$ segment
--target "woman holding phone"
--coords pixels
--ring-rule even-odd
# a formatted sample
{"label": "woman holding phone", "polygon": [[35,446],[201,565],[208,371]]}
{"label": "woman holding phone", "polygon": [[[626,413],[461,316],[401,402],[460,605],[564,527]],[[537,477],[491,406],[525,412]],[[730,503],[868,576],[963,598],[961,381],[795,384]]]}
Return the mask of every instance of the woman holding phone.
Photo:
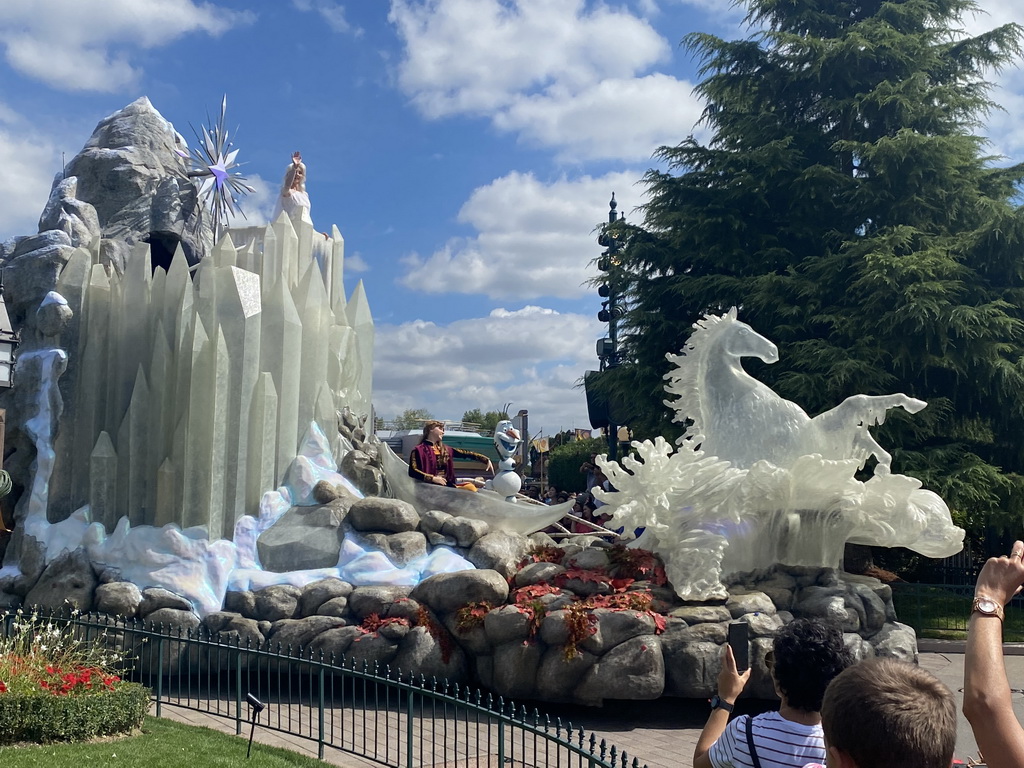
{"label": "woman holding phone", "polygon": [[712,711],[695,747],[693,768],[803,768],[807,763],[824,763],[825,751],[820,712],[825,690],[833,678],[854,662],[853,657],[845,645],[839,625],[819,619],[796,619],[779,630],[766,661],[781,702],[778,711],[754,716],[740,716],[729,722],[729,717],[750,676],[750,669],[738,671],[735,656],[729,643],[724,646],[722,665],[718,678],[718,694],[711,699]]}

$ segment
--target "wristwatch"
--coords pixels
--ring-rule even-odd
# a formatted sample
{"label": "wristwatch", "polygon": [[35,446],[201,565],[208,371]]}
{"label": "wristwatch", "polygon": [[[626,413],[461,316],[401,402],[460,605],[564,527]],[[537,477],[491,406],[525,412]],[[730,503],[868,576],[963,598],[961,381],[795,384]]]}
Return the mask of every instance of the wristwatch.
{"label": "wristwatch", "polygon": [[717,709],[721,709],[731,714],[734,710],[734,704],[731,704],[720,698],[716,693],[710,700],[710,705],[712,710]]}
{"label": "wristwatch", "polygon": [[977,612],[986,616],[993,616],[998,617],[1001,621],[1004,620],[1004,609],[998,602],[988,597],[982,596],[976,596],[973,601],[972,606],[972,613]]}

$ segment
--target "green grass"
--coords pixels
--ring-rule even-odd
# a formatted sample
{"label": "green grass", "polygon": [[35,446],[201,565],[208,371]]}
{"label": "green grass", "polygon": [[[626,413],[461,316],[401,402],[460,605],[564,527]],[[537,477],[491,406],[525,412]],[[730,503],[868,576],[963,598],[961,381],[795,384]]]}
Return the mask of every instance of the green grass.
{"label": "green grass", "polygon": [[251,760],[245,761],[247,739],[203,728],[186,725],[160,718],[147,717],[140,735],[94,743],[58,744],[0,747],[0,764],[5,768],[81,768],[86,765],[158,766],[162,768],[189,768],[245,765],[254,768],[282,768],[289,765],[304,768],[323,768],[323,763],[315,759],[279,748],[253,743]]}

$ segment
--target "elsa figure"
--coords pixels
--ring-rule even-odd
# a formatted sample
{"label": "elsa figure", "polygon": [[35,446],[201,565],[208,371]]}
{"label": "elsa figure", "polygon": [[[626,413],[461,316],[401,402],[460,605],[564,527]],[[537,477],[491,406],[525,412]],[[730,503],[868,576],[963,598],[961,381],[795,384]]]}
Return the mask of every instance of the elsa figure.
{"label": "elsa figure", "polygon": [[283,211],[293,218],[297,215],[301,217],[305,211],[305,218],[309,218],[310,200],[306,190],[306,167],[302,160],[300,152],[296,151],[292,154],[291,162],[286,170],[279,197],[272,220],[276,220],[279,214]]}

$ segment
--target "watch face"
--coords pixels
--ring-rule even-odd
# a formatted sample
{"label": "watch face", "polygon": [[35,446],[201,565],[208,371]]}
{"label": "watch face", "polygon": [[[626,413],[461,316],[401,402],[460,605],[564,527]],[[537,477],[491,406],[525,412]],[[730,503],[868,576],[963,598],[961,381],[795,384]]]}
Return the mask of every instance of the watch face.
{"label": "watch face", "polygon": [[977,601],[976,607],[979,611],[986,614],[995,614],[998,609],[997,603],[993,600],[986,598],[982,598]]}

